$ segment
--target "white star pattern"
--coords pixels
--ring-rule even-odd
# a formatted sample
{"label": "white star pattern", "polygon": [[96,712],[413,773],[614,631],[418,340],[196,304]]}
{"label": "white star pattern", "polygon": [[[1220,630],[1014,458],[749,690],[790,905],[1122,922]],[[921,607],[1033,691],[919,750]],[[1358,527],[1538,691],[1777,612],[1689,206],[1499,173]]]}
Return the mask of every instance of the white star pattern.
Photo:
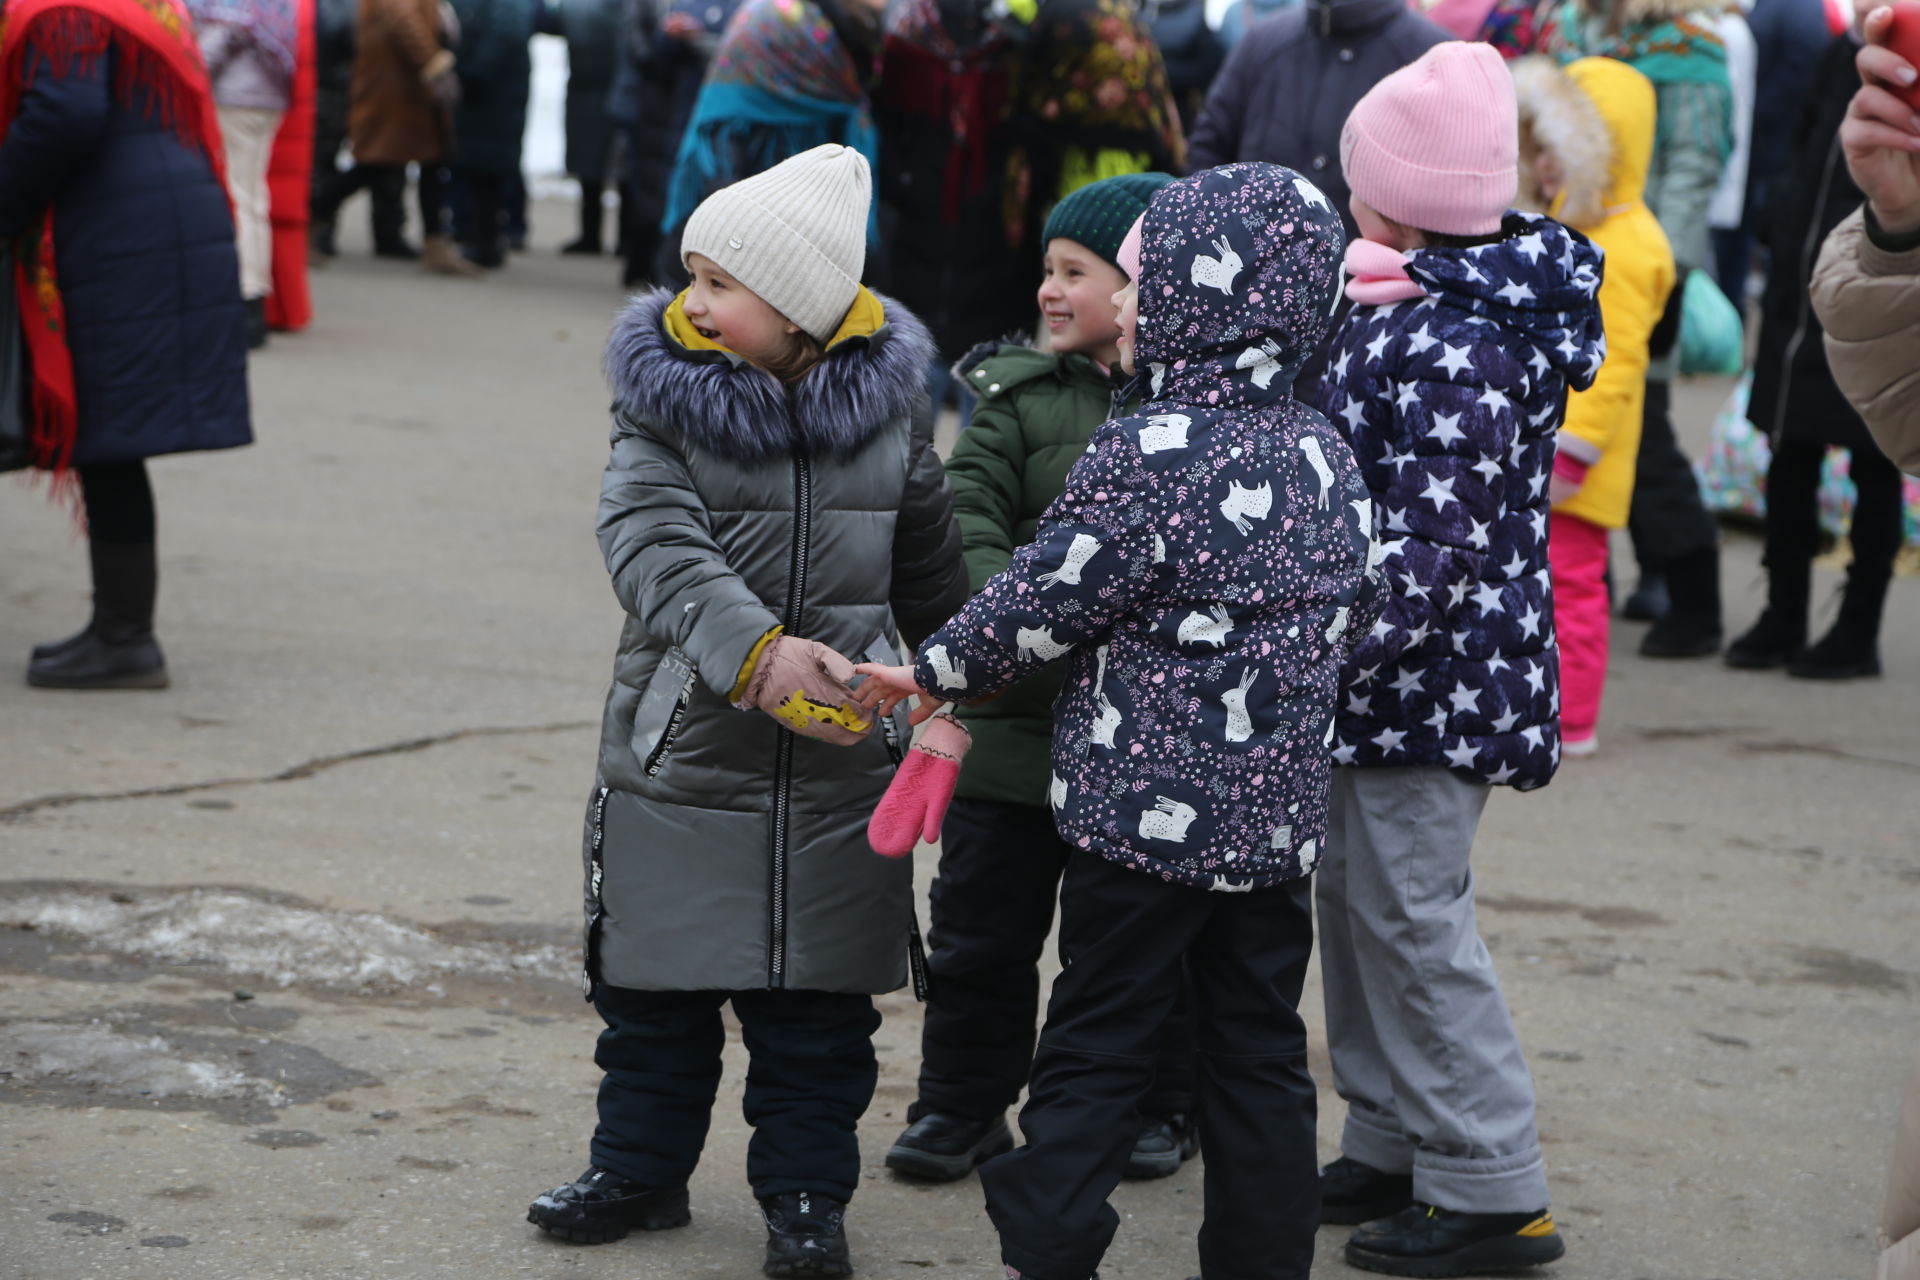
{"label": "white star pattern", "polygon": [[1413,354],[1423,354],[1439,341],[1430,335],[1430,325],[1423,323],[1420,329],[1407,334],[1409,345]]}
{"label": "white star pattern", "polygon": [[1337,384],[1344,382],[1351,355],[1351,349],[1343,349],[1339,358],[1331,364],[1330,369]]}
{"label": "white star pattern", "polygon": [[1530,264],[1537,263],[1538,259],[1546,254],[1547,250],[1542,237],[1537,231],[1515,239],[1514,246],[1515,250],[1526,255]]}
{"label": "white star pattern", "polygon": [[1503,571],[1509,579],[1516,579],[1524,574],[1526,563],[1520,553],[1516,550],[1511,560],[1501,567]]}
{"label": "white star pattern", "polygon": [[1476,403],[1488,407],[1492,414],[1511,407],[1511,402],[1504,392],[1496,388],[1489,387],[1478,399]]}
{"label": "white star pattern", "polygon": [[1406,588],[1405,594],[1407,598],[1424,600],[1428,599],[1428,588],[1419,582],[1413,574],[1409,572],[1398,575],[1400,579]]}
{"label": "white star pattern", "polygon": [[1349,431],[1356,431],[1365,423],[1365,411],[1361,400],[1357,398],[1350,398],[1339,416],[1347,422]]}
{"label": "white star pattern", "polygon": [[1449,588],[1451,607],[1458,608],[1463,602],[1471,589],[1469,585],[1463,582],[1453,584]]}
{"label": "white star pattern", "polygon": [[1469,544],[1482,549],[1489,547],[1490,543],[1487,524],[1469,517],[1471,528],[1467,538]]}
{"label": "white star pattern", "polygon": [[1496,653],[1488,659],[1487,664],[1489,671],[1511,670],[1511,666],[1505,658]]}
{"label": "white star pattern", "polygon": [[1412,691],[1424,691],[1423,680],[1423,673],[1409,669],[1403,669],[1390,684],[1393,689],[1403,695]]}
{"label": "white star pattern", "polygon": [[1433,426],[1431,434],[1434,439],[1445,445],[1463,438],[1465,433],[1458,426],[1463,414],[1448,415],[1435,412],[1433,416]]}
{"label": "white star pattern", "polygon": [[1370,740],[1382,748],[1383,752],[1390,753],[1399,748],[1401,743],[1407,735],[1404,731],[1397,731],[1389,728]]}
{"label": "white star pattern", "polygon": [[1349,713],[1358,716],[1364,716],[1371,714],[1371,696],[1362,697],[1355,693],[1350,692],[1347,707]]}
{"label": "white star pattern", "polygon": [[1471,638],[1471,634],[1467,632],[1454,632],[1451,637],[1454,650],[1464,656]]}
{"label": "white star pattern", "polygon": [[1473,592],[1475,602],[1480,608],[1483,617],[1505,612],[1501,597],[1500,588],[1495,584],[1483,583]]}
{"label": "white star pattern", "polygon": [[1550,368],[1550,361],[1537,345],[1532,348],[1532,356],[1528,362],[1536,376],[1544,377]]}
{"label": "white star pattern", "polygon": [[1365,686],[1373,680],[1380,667],[1376,665],[1372,667],[1357,668],[1352,683],[1356,686]]}
{"label": "white star pattern", "polygon": [[1403,382],[1398,384],[1398,392],[1395,402],[1396,409],[1403,410],[1420,404],[1420,396],[1417,382]]}
{"label": "white star pattern", "polygon": [[1446,710],[1436,704],[1428,716],[1423,722],[1426,726],[1437,729],[1443,728],[1447,722],[1448,714]]}
{"label": "white star pattern", "polygon": [[1443,354],[1438,360],[1439,367],[1447,371],[1450,380],[1462,370],[1471,370],[1473,366],[1469,356],[1469,347],[1455,347],[1449,344],[1442,344]]}
{"label": "white star pattern", "polygon": [[1449,696],[1454,711],[1479,711],[1478,701],[1482,690],[1472,689],[1460,683]]}
{"label": "white star pattern", "polygon": [[1416,648],[1423,643],[1428,636],[1432,634],[1432,629],[1427,623],[1423,622],[1409,631],[1408,648]]}
{"label": "white star pattern", "polygon": [[1370,342],[1366,344],[1369,362],[1378,362],[1391,338],[1391,334],[1383,330]]}
{"label": "white star pattern", "polygon": [[1410,535],[1412,531],[1406,521],[1404,509],[1395,509],[1388,507],[1385,528],[1388,532],[1397,532]]}
{"label": "white star pattern", "polygon": [[1371,632],[1371,636],[1384,638],[1397,629],[1393,624],[1383,617],[1376,620]]}
{"label": "white star pattern", "polygon": [[1397,538],[1390,540],[1383,540],[1381,556],[1383,561],[1400,555],[1405,547],[1406,538]]}
{"label": "white star pattern", "polygon": [[1484,456],[1473,465],[1472,469],[1490,480],[1496,479],[1501,475],[1502,469],[1499,464],[1489,457]]}
{"label": "white star pattern", "polygon": [[1545,750],[1545,745],[1542,727],[1535,725],[1522,730],[1521,737],[1536,750]]}
{"label": "white star pattern", "polygon": [[1455,747],[1445,749],[1444,753],[1450,766],[1463,769],[1473,769],[1478,750],[1462,738]]}
{"label": "white star pattern", "polygon": [[1496,785],[1504,784],[1511,780],[1517,771],[1511,765],[1503,765],[1488,775],[1488,781]]}
{"label": "white star pattern", "polygon": [[1353,765],[1357,749],[1351,745],[1343,745],[1334,749],[1330,754],[1331,758],[1336,765]]}
{"label": "white star pattern", "polygon": [[1533,663],[1526,672],[1524,677],[1532,693],[1537,694],[1544,694],[1545,668],[1543,664]]}
{"label": "white star pattern", "polygon": [[1493,720],[1493,727],[1496,733],[1504,734],[1512,731],[1519,718],[1519,712],[1510,710]]}
{"label": "white star pattern", "polygon": [[1455,478],[1449,477],[1443,480],[1436,476],[1431,476],[1427,487],[1419,496],[1433,501],[1436,512],[1445,511],[1447,504],[1457,501],[1452,492]]}
{"label": "white star pattern", "polygon": [[1506,285],[1495,291],[1495,295],[1515,306],[1522,302],[1534,300],[1535,296],[1534,291],[1526,284],[1516,281],[1511,281]]}
{"label": "white star pattern", "polygon": [[1518,619],[1524,635],[1528,637],[1538,637],[1542,614],[1530,606]]}
{"label": "white star pattern", "polygon": [[1540,472],[1529,478],[1530,498],[1537,499],[1550,478],[1547,472]]}

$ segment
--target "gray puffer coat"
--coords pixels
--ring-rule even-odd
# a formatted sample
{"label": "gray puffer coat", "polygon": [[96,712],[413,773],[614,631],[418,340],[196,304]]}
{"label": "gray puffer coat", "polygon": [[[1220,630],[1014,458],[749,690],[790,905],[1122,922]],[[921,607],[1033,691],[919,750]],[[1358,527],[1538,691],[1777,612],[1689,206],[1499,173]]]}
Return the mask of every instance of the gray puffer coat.
{"label": "gray puffer coat", "polygon": [[585,840],[586,982],[649,990],[801,989],[876,994],[904,985],[913,923],[911,863],[873,854],[864,831],[908,740],[902,713],[850,749],[799,737],[762,712],[736,710],[728,699],[755,644],[776,624],[859,661],[901,662],[895,624],[913,646],[966,602],[967,586],[948,484],[934,449],[924,374],[933,349],[924,327],[898,304],[881,301],[886,322],[838,338],[812,370],[790,385],[722,350],[690,350],[665,328],[671,294],[636,297],[616,323],[605,361],[616,399],[611,458],[603,480],[598,533],[616,595],[627,613],[608,701]]}

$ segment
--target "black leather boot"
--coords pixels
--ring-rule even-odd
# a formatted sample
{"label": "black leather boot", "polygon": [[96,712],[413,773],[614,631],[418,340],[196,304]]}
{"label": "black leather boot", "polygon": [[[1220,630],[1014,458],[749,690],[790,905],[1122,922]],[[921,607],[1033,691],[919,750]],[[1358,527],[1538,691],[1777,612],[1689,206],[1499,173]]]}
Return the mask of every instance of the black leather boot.
{"label": "black leather boot", "polygon": [[884,1163],[895,1171],[930,1181],[952,1181],[966,1176],[978,1165],[1013,1148],[1013,1140],[1004,1116],[984,1121],[928,1111],[917,1116],[889,1150]]}
{"label": "black leather boot", "polygon": [[1347,1225],[1374,1221],[1398,1213],[1413,1203],[1411,1175],[1388,1173],[1343,1156],[1319,1170],[1322,1200],[1321,1223]]}
{"label": "black leather boot", "polygon": [[1479,1214],[1455,1212],[1417,1202],[1394,1216],[1356,1228],[1346,1247],[1345,1257],[1350,1266],[1389,1275],[1411,1277],[1451,1277],[1520,1269],[1552,1262],[1565,1255],[1565,1245],[1548,1210],[1514,1214]]}
{"label": "black leather boot", "polygon": [[595,256],[603,253],[604,182],[580,182],[581,196],[579,209],[580,235],[561,249],[562,255],[579,256]]}
{"label": "black leather boot", "polygon": [[763,1273],[770,1277],[840,1277],[850,1275],[853,1269],[844,1232],[845,1204],[821,1193],[799,1192],[765,1197],[760,1203],[768,1234]]}
{"label": "black leather boot", "polygon": [[1788,674],[1803,679],[1839,680],[1880,675],[1882,670],[1878,648],[1878,638],[1885,599],[1890,584],[1891,570],[1877,567],[1864,569],[1857,563],[1850,567],[1840,609],[1833,627],[1816,644],[1796,655],[1788,665]]}
{"label": "black leather boot", "polygon": [[597,1244],[620,1240],[632,1230],[657,1231],[685,1226],[691,1221],[687,1188],[654,1188],[622,1178],[609,1170],[594,1165],[573,1182],[555,1188],[539,1196],[528,1208],[527,1220],[552,1235],[579,1244]]}
{"label": "black leather boot", "polygon": [[1648,630],[1639,651],[1648,657],[1681,658],[1708,656],[1720,650],[1722,638],[1718,545],[1713,545],[1670,561],[1664,567],[1670,601],[1667,613]]}
{"label": "black leather boot", "polygon": [[86,629],[69,639],[36,651],[27,671],[28,684],[38,687],[73,689],[164,689],[170,684],[164,657],[151,631],[157,587],[157,551],[152,543],[132,545],[92,542],[89,549],[94,585],[94,616]]}
{"label": "black leather boot", "polygon": [[1197,1125],[1186,1115],[1174,1115],[1169,1117],[1148,1120],[1134,1146],[1124,1172],[1126,1178],[1134,1180],[1150,1180],[1171,1176],[1199,1150],[1199,1133]]}

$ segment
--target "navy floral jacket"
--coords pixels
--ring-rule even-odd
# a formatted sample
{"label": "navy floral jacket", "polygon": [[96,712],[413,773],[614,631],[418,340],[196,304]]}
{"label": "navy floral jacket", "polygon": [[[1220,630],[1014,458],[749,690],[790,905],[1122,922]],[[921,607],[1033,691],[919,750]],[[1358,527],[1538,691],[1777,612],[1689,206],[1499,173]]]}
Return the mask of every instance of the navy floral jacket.
{"label": "navy floral jacket", "polygon": [[1309,181],[1282,167],[1254,162],[1203,171],[1157,194],[1143,225],[1136,359],[1147,381],[1139,411],[1101,426],[1029,545],[918,652],[916,680],[932,696],[967,699],[995,691],[1051,661],[1067,659],[1066,687],[1056,708],[1049,795],[1064,840],[1182,886],[1245,891],[1312,871],[1325,836],[1334,697],[1348,642],[1370,629],[1383,592],[1368,585],[1374,515],[1363,481],[1338,431],[1288,394],[1296,371],[1330,324],[1344,237],[1327,197]]}
{"label": "navy floral jacket", "polygon": [[1559,675],[1548,559],[1549,478],[1569,390],[1589,387],[1606,354],[1597,294],[1603,271],[1603,252],[1578,233],[1544,217],[1510,212],[1497,243],[1466,249],[1421,249],[1408,253],[1408,273],[1428,297],[1354,310],[1334,343],[1318,406],[1347,435],[1379,512],[1388,597],[1383,615],[1353,648],[1335,732],[1335,762],[1344,765],[1441,765],[1473,779],[1528,790],[1549,782],[1559,762]]}

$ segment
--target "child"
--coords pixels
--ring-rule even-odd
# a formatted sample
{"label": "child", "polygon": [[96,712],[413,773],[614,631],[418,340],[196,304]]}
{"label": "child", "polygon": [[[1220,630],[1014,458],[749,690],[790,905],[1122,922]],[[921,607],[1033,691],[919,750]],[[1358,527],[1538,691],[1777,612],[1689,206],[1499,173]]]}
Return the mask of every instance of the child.
{"label": "child", "polygon": [[[889,1167],[922,1178],[951,1181],[1014,1145],[1004,1114],[1020,1094],[1031,1064],[1039,1003],[1038,959],[1050,934],[1060,877],[1072,848],[1057,836],[1047,798],[1047,754],[1061,677],[1050,670],[1023,681],[997,700],[962,711],[977,748],[968,755],[942,833],[940,869],[930,891],[929,977],[918,1098],[907,1113],[910,1123],[886,1157]],[[1115,260],[1124,236],[1169,175],[1143,174],[1112,178],[1081,188],[1057,204],[1045,226],[1044,276],[1036,300],[1048,327],[1049,350],[988,343],[970,353],[955,372],[980,403],[947,462],[971,585],[981,589],[1032,536],[1098,427],[1109,418],[1121,374],[1115,296],[1128,282]],[[1197,1148],[1190,1128],[1189,1047],[1177,1032],[1168,1038],[1168,1065],[1142,1110],[1146,1123],[1128,1170],[1134,1177],[1173,1173]]]}
{"label": "child", "polygon": [[1011,1273],[1032,1280],[1089,1280],[1119,1224],[1107,1200],[1129,1158],[1161,1028],[1187,972],[1193,993],[1201,1143],[1208,1171],[1200,1256],[1207,1275],[1306,1279],[1311,1265],[1317,1210],[1313,1093],[1298,1002],[1312,941],[1306,876],[1321,855],[1334,692],[1348,637],[1368,631],[1378,607],[1366,586],[1373,512],[1348,449],[1322,418],[1287,395],[1300,362],[1319,343],[1332,308],[1342,232],[1329,201],[1309,180],[1281,167],[1253,162],[1203,171],[1160,191],[1118,259],[1135,280],[1121,296],[1121,366],[1147,375],[1140,411],[1102,426],[1027,547],[921,649],[915,669],[870,667],[860,700],[884,707],[903,696],[976,699],[1064,657],[1068,684],[1056,708],[1049,800],[1070,853],[1060,890],[1062,956],[1020,1121],[1027,1145],[982,1167],[988,1207]]}
{"label": "child", "polygon": [[1542,787],[1558,763],[1556,661],[1547,557],[1548,482],[1567,389],[1590,385],[1606,354],[1597,305],[1602,256],[1582,237],[1545,218],[1507,211],[1516,191],[1517,129],[1512,79],[1491,47],[1449,41],[1384,80],[1355,107],[1342,132],[1343,163],[1362,235],[1348,251],[1355,309],[1335,343],[1319,407],[1344,428],[1382,517],[1389,599],[1380,622],[1354,645],[1336,737],[1334,780],[1328,857],[1317,887],[1328,1032],[1336,1089],[1350,1104],[1340,1158],[1322,1172],[1326,1222],[1365,1223],[1346,1246],[1350,1263],[1390,1275],[1431,1275],[1550,1261],[1564,1250],[1550,1217],[1528,1073],[1491,965],[1475,931],[1468,855],[1490,784]]}
{"label": "child", "polygon": [[1649,342],[1676,278],[1665,234],[1642,199],[1655,130],[1655,95],[1651,82],[1626,64],[1612,59],[1582,59],[1561,72],[1548,58],[1534,57],[1512,64],[1520,116],[1522,204],[1550,213],[1586,234],[1607,256],[1600,296],[1608,355],[1592,386],[1570,397],[1549,488],[1554,507],[1549,526],[1555,629],[1560,648],[1562,752],[1568,756],[1592,754],[1606,674],[1610,625],[1607,577],[1610,532],[1627,524],[1642,418]]}
{"label": "child", "polygon": [[611,459],[602,487],[598,535],[626,619],[605,718],[586,841],[586,992],[607,1025],[594,1057],[604,1072],[588,1171],[534,1201],[528,1219],[561,1238],[593,1244],[689,1221],[687,1183],[702,1149],[721,1069],[722,1006],[731,1002],[751,1058],[743,1109],[753,1128],[747,1173],[768,1225],[766,1275],[843,1276],[851,1271],[841,1218],[861,1174],[855,1127],[876,1086],[873,995],[904,984],[912,922],[911,869],[868,853],[865,822],[890,781],[904,737],[850,703],[848,656],[889,660],[895,624],[916,639],[966,599],[964,575],[923,384],[931,342],[915,318],[860,286],[870,192],[867,162],[850,148],[824,144],[707,198],[689,221],[683,247],[692,287],[635,298],[615,326],[605,362],[617,398]]}

